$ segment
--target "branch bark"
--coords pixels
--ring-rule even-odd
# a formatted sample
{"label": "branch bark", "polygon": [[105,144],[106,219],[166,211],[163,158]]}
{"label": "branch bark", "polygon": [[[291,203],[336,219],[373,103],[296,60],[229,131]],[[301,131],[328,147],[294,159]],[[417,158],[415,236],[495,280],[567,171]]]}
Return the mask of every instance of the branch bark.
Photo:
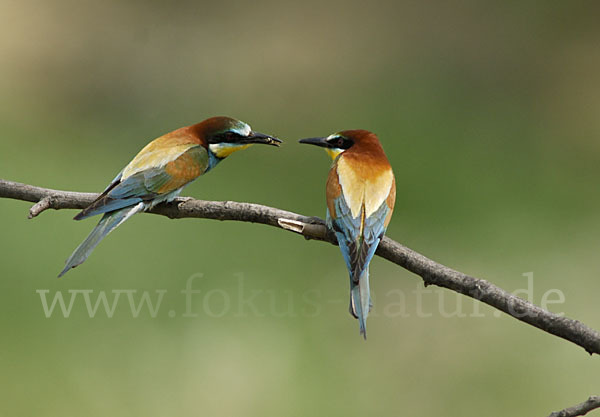
{"label": "branch bark", "polygon": [[584,402],[557,412],[554,412],[549,415],[549,417],[571,417],[582,416],[595,409],[600,408],[600,396],[590,396],[589,399]]}
{"label": "branch bark", "polygon": [[[438,263],[385,236],[378,248],[376,254],[418,275],[423,279],[425,286],[434,285],[452,290],[487,304],[521,321],[580,346],[590,354],[600,354],[600,334],[595,330],[578,321],[552,313],[514,295],[483,279],[473,277]],[[184,218],[200,218],[258,223],[280,228],[300,234],[306,238],[337,244],[336,236],[328,230],[323,220],[316,217],[309,217],[279,209],[252,203],[206,201],[189,198],[178,198],[172,202],[156,206],[150,213],[163,215],[173,219]],[[83,209],[96,198],[99,194],[72,192],[48,189],[0,179],[0,198],[9,198],[37,203],[30,209],[29,218],[35,217],[47,209]]]}

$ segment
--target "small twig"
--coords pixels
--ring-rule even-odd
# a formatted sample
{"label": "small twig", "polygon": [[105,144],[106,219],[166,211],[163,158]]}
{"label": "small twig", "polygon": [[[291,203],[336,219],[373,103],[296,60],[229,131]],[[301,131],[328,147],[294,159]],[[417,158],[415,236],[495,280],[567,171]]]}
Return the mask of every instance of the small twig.
{"label": "small twig", "polygon": [[279,220],[278,218],[278,225],[284,229],[287,230],[300,234],[303,234],[305,229],[305,223],[296,220],[280,218]]}
{"label": "small twig", "polygon": [[323,227],[323,221],[318,218],[313,218],[313,223],[307,223],[291,219],[279,218],[277,221],[279,226],[284,229],[303,235],[307,239],[317,239],[327,241],[335,239],[334,235],[328,236],[329,233],[327,229]]}
{"label": "small twig", "polygon": [[52,196],[47,196],[43,198],[40,201],[30,208],[28,216],[28,219],[31,219],[37,216],[42,212],[48,209],[52,206]]}
{"label": "small twig", "polygon": [[549,417],[569,417],[582,416],[595,409],[600,408],[600,396],[590,396],[589,399],[584,402],[557,412],[554,412],[549,415]]}
{"label": "small twig", "polygon": [[[552,313],[512,294],[487,281],[470,276],[438,263],[415,251],[385,237],[379,245],[376,254],[420,276],[426,285],[437,285],[465,295],[489,305],[521,321],[569,341],[583,348],[590,354],[600,354],[600,334],[595,330],[578,321]],[[251,203],[205,201],[188,198],[178,198],[171,203],[157,205],[150,213],[163,215],[173,219],[182,218],[201,218],[259,223],[280,228],[300,234],[306,238],[337,244],[336,236],[328,230],[323,220],[279,209]],[[42,207],[40,200],[50,197],[43,205],[55,209],[83,209],[92,202],[99,194],[70,192],[47,189],[0,179],[0,197],[22,200],[37,203]]]}

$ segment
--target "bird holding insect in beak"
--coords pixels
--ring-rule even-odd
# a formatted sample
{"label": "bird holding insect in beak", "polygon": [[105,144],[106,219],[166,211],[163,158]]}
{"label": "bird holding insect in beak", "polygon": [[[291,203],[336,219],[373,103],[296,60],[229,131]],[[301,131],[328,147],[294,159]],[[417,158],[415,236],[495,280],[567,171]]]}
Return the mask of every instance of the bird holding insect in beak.
{"label": "bird holding insect in beak", "polygon": [[98,198],[73,218],[78,221],[99,214],[104,215],[90,234],[76,249],[68,259],[59,277],[71,269],[83,263],[103,238],[130,217],[139,212],[148,210],[160,203],[173,200],[187,184],[214,168],[218,163],[234,152],[248,147],[254,144],[265,144],[277,146],[282,142],[275,137],[253,131],[247,123],[228,117],[213,117],[196,124],[175,130],[152,141],[138,153],[135,157],[116,177]]}
{"label": "bird holding insect in beak", "polygon": [[369,264],[386,230],[391,218],[395,202],[395,179],[390,164],[376,135],[366,130],[347,130],[324,137],[303,139],[299,142],[323,147],[333,160],[326,186],[327,216],[327,226],[334,231],[348,270],[350,279],[350,313],[359,320],[360,332],[366,340],[366,319],[372,306],[369,285]]}

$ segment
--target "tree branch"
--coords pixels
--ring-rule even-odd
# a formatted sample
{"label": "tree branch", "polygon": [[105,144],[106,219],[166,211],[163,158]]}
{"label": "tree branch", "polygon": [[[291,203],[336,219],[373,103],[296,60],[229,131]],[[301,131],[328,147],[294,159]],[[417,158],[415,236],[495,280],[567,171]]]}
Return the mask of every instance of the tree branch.
{"label": "tree branch", "polygon": [[[549,312],[500,288],[489,282],[465,274],[440,264],[390,239],[385,237],[378,247],[376,254],[420,276],[426,285],[434,285],[446,288],[480,301],[532,326],[569,341],[583,348],[590,354],[600,354],[600,334],[595,330],[578,321]],[[250,203],[205,201],[188,198],[178,198],[171,203],[159,205],[149,212],[173,218],[199,218],[240,221],[265,224],[301,234],[307,239],[319,240],[337,244],[335,235],[327,229],[323,220],[315,217],[309,217],[275,208]],[[27,201],[37,203],[30,209],[29,218],[35,217],[46,209],[82,209],[89,205],[99,194],[68,192],[43,188],[0,179],[0,197]]]}
{"label": "tree branch", "polygon": [[584,402],[560,411],[551,413],[548,417],[571,417],[582,416],[595,409],[600,408],[600,396],[590,396],[589,399]]}

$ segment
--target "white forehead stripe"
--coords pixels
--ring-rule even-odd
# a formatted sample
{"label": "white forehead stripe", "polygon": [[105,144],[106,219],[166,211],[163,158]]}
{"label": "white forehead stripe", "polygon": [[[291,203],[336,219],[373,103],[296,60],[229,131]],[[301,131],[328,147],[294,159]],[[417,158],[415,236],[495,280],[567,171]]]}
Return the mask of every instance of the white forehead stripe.
{"label": "white forehead stripe", "polygon": [[239,127],[238,127],[231,129],[242,136],[249,136],[251,132],[251,128],[248,124],[244,123]]}

